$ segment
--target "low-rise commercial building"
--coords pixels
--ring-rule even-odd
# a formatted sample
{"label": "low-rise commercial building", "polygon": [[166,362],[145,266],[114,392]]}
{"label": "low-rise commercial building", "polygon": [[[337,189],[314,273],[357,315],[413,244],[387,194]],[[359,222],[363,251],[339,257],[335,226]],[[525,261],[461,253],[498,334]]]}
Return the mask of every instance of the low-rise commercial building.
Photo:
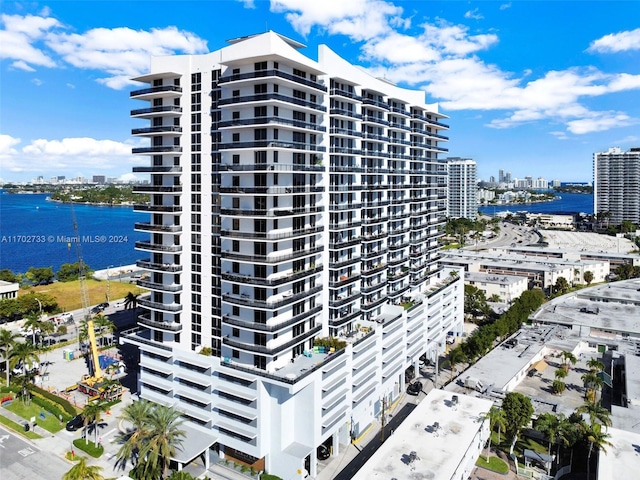
{"label": "low-rise commercial building", "polygon": [[19,287],[19,283],[13,283],[5,281],[0,281],[0,300],[17,298]]}
{"label": "low-rise commercial building", "polygon": [[513,303],[523,292],[528,290],[528,278],[515,275],[497,275],[488,273],[476,272],[467,272],[465,275],[465,284],[471,285],[482,291],[487,299],[496,294],[500,298],[499,302]]}

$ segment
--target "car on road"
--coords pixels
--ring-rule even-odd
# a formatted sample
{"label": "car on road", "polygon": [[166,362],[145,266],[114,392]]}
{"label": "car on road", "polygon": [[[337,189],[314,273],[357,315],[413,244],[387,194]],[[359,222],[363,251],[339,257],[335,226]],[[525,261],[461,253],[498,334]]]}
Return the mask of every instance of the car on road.
{"label": "car on road", "polygon": [[69,431],[76,431],[80,429],[84,426],[84,418],[80,413],[73,418],[66,424],[66,430]]}
{"label": "car on road", "polygon": [[407,390],[407,394],[415,396],[419,395],[419,394],[422,390],[422,386],[421,382],[417,381],[414,382],[408,385]]}

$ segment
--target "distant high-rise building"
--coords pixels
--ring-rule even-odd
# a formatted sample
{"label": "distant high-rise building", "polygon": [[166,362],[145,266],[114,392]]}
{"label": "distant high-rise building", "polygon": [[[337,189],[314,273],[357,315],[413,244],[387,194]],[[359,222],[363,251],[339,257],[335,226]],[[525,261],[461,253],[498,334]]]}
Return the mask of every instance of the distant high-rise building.
{"label": "distant high-rise building", "polygon": [[494,176],[490,176],[489,182],[493,184],[494,182],[495,184],[495,178]]}
{"label": "distant high-rise building", "polygon": [[632,148],[627,152],[623,152],[619,147],[613,147],[606,152],[594,153],[593,158],[594,211],[596,215],[606,216],[608,222],[615,225],[620,225],[625,219],[636,224],[640,223],[640,148]]}
{"label": "distant high-rise building", "polygon": [[459,157],[450,157],[442,161],[447,165],[448,190],[447,211],[447,216],[451,218],[467,218],[472,220],[476,219],[478,210],[477,191],[477,166],[476,162],[470,159],[463,159]]}
{"label": "distant high-rise building", "polygon": [[132,100],[145,102],[130,112],[133,117],[147,122],[131,132],[150,141],[132,153],[149,156],[148,166],[134,168],[134,173],[147,173],[152,181],[133,190],[150,196],[149,202],[134,208],[150,215],[149,221],[134,224],[137,231],[148,232],[149,239],[135,244],[148,257],[138,263],[151,277],[138,282],[151,292],[138,300],[146,312],[138,317],[139,329],[122,336],[123,341],[138,346],[140,354],[139,396],[173,406],[183,413],[190,446],[178,461],[184,464],[214,448],[230,458],[289,480],[318,475],[317,448],[322,445],[334,452],[349,447],[406,389],[408,367],[417,373],[421,355],[434,359],[445,350],[448,332],[462,333],[464,294],[462,277],[441,269],[439,240],[446,217],[446,167],[438,160],[448,127],[436,104],[425,104],[425,91],[405,89],[371,76],[321,44],[316,62],[301,52],[305,45],[272,32],[230,40],[228,46],[208,54],[153,57],[150,72],[135,79],[147,85],[130,93]]}
{"label": "distant high-rise building", "polygon": [[511,172],[507,172],[504,177],[504,182],[509,183],[512,181]]}
{"label": "distant high-rise building", "polygon": [[94,175],[92,179],[93,184],[94,183],[101,184],[105,184],[106,182],[106,177],[103,175]]}
{"label": "distant high-rise building", "polygon": [[505,181],[504,170],[500,169],[499,171],[499,175],[498,180],[501,184],[502,183]]}

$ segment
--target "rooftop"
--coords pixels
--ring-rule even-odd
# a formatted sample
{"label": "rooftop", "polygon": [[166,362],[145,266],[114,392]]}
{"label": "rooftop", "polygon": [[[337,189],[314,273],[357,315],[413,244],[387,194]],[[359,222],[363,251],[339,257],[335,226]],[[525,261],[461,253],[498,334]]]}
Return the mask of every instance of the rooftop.
{"label": "rooftop", "polygon": [[[398,428],[385,442],[376,453],[354,476],[353,480],[420,478],[438,480],[449,480],[456,474],[461,462],[482,426],[481,416],[489,410],[492,405],[491,401],[439,390],[432,390],[419,404]],[[455,395],[458,399],[457,404],[452,401]]]}
{"label": "rooftop", "polygon": [[599,465],[597,477],[600,480],[626,479],[637,478],[640,452],[640,433],[636,433],[608,427],[607,432],[610,436],[608,440],[613,445],[606,447],[606,452],[600,452],[598,461]]}

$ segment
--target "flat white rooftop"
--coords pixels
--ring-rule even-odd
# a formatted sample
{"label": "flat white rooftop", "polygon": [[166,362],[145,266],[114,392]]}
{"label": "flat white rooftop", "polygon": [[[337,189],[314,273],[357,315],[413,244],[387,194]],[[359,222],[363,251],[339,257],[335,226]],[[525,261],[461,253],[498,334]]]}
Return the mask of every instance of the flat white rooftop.
{"label": "flat white rooftop", "polygon": [[[355,480],[383,479],[410,479],[450,480],[458,470],[469,449],[473,450],[478,446],[472,443],[483,426],[483,422],[479,419],[493,406],[491,401],[440,390],[432,390],[353,478]],[[452,399],[455,395],[459,399],[455,407]],[[440,426],[436,430],[436,423]]]}
{"label": "flat white rooftop", "polygon": [[640,434],[608,427],[607,432],[610,436],[608,440],[612,445],[606,447],[606,454],[600,451],[598,474],[597,476],[598,480],[630,479],[638,478],[638,469],[640,465]]}

